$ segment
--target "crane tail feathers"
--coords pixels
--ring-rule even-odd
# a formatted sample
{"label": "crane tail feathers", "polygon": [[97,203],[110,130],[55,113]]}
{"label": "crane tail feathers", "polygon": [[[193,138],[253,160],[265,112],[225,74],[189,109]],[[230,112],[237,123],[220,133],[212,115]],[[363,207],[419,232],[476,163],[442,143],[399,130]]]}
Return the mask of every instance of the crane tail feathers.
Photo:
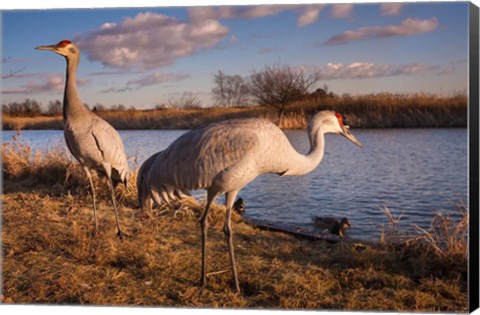
{"label": "crane tail feathers", "polygon": [[162,200],[170,206],[171,204],[170,205],[170,200],[168,196],[168,195],[164,189],[163,188],[160,192],[160,197],[161,195]]}
{"label": "crane tail feathers", "polygon": [[173,190],[166,190],[167,196],[168,196],[170,200],[174,201],[178,199],[175,195]]}

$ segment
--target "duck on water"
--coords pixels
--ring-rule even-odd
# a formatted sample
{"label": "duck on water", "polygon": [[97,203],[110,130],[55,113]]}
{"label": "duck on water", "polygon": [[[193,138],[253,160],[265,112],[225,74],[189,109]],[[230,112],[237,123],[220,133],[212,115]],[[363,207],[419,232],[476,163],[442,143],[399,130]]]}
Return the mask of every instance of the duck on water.
{"label": "duck on water", "polygon": [[351,225],[348,219],[348,218],[345,217],[340,220],[336,218],[315,216],[313,219],[315,226],[322,229],[327,229],[330,233],[338,235],[341,237],[345,236],[343,232],[348,228],[351,228]]}

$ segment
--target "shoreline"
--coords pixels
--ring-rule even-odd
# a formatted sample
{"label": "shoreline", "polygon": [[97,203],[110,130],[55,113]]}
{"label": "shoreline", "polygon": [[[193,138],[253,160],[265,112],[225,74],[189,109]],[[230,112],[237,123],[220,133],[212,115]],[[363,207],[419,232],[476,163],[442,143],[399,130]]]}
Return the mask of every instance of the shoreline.
{"label": "shoreline", "polygon": [[[327,109],[339,112],[342,116],[345,123],[355,129],[372,128],[463,128],[468,126],[468,101],[466,96],[441,97],[425,95],[380,95],[345,96],[328,98],[309,99],[291,104],[282,112],[270,107],[208,108],[180,109],[171,108],[146,110],[128,110],[120,111],[108,110],[95,112],[101,117],[107,121],[117,130],[148,130],[189,129],[198,128],[213,122],[235,118],[249,118],[256,117],[270,120],[282,129],[306,129],[308,122],[308,118],[318,111]],[[63,130],[62,116],[13,117],[2,113],[2,126],[4,130]]]}
{"label": "shoreline", "polygon": [[[3,171],[2,212],[3,300],[21,304],[31,303],[129,306],[239,308],[334,310],[376,309],[385,311],[466,312],[468,296],[468,271],[466,243],[462,236],[468,227],[468,216],[463,218],[454,230],[460,232],[435,241],[454,245],[439,253],[423,238],[397,238],[398,232],[392,224],[392,231],[386,230],[379,246],[347,241],[334,244],[320,240],[305,240],[282,232],[268,231],[247,224],[237,212],[232,212],[236,257],[242,295],[235,294],[232,288],[223,229],[225,208],[217,203],[211,209],[209,219],[208,262],[209,282],[205,289],[199,288],[201,235],[198,220],[205,205],[189,198],[177,205],[156,207],[150,212],[142,212],[138,205],[136,183],[138,169],[134,170],[125,187],[118,184],[116,191],[122,228],[127,235],[124,240],[117,239],[115,220],[106,183],[93,172],[97,196],[99,234],[94,238],[92,202],[88,180],[78,164],[67,157],[63,149],[37,155],[24,143],[2,144]],[[468,214],[463,205],[457,205],[463,214]],[[445,224],[453,223],[448,216]],[[432,232],[431,237],[442,235]]]}
{"label": "shoreline", "polygon": [[[467,267],[436,256],[420,244],[368,244],[345,241],[331,243],[327,241],[302,239],[286,233],[259,229],[244,222],[238,214],[232,213],[237,265],[242,295],[235,294],[231,284],[231,274],[227,270],[228,263],[223,232],[224,208],[216,203],[211,210],[208,246],[208,262],[209,282],[204,290],[198,286],[200,259],[200,230],[198,219],[204,206],[192,200],[185,201],[181,207],[157,207],[151,212],[143,214],[137,206],[130,187],[118,187],[116,195],[121,195],[120,221],[127,236],[123,241],[116,238],[113,210],[106,191],[100,190],[98,196],[99,235],[92,238],[93,227],[91,201],[86,186],[70,194],[57,184],[52,188],[33,182],[9,181],[2,195],[3,213],[3,292],[5,299],[13,303],[63,304],[168,307],[224,307],[240,309],[265,308],[269,309],[342,310],[353,311],[366,308],[387,311],[418,311],[431,312],[439,309],[449,312],[465,312],[467,308]],[[95,185],[102,188],[102,182],[96,179]]]}

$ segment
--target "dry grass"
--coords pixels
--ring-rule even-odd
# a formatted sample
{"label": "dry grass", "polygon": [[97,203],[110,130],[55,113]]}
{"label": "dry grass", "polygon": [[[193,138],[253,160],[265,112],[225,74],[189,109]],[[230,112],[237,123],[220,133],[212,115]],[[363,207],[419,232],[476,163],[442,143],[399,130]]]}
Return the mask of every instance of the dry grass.
{"label": "dry grass", "polygon": [[[3,301],[17,303],[153,306],[319,309],[467,312],[467,291],[466,264],[451,265],[448,273],[432,249],[421,255],[411,247],[405,246],[401,248],[344,242],[334,245],[319,241],[313,242],[296,238],[285,234],[258,230],[241,221],[241,217],[233,213],[234,239],[240,284],[244,294],[237,296],[232,288],[227,252],[222,230],[224,215],[223,207],[215,206],[211,214],[208,248],[208,262],[209,282],[207,288],[202,290],[198,287],[200,268],[200,230],[198,222],[202,205],[190,199],[172,208],[158,207],[151,213],[141,213],[136,201],[135,178],[131,178],[127,188],[117,187],[117,193],[123,204],[120,211],[122,224],[128,236],[122,241],[115,237],[114,215],[105,189],[100,189],[99,222],[99,236],[92,238],[93,218],[88,188],[78,165],[59,153],[43,156],[32,152],[16,143],[17,150],[6,146],[2,147],[4,186],[2,198]],[[40,170],[48,171],[65,168],[46,182]],[[96,186],[102,185],[102,181],[96,178]],[[24,159],[37,162],[23,163]]]}
{"label": "dry grass", "polygon": [[467,207],[463,204],[455,204],[456,210],[460,216],[460,219],[454,219],[451,213],[445,213],[435,212],[430,228],[426,230],[418,226],[415,226],[420,235],[419,238],[423,241],[422,244],[429,249],[427,251],[435,254],[440,262],[448,268],[452,266],[462,265],[468,263],[468,244],[469,212]]}
{"label": "dry grass", "polygon": [[63,129],[63,125],[62,116],[48,116],[26,117],[12,117],[8,115],[2,114],[2,126],[4,130],[14,130],[37,129]]}
{"label": "dry grass", "polygon": [[330,98],[322,98],[300,101],[290,107],[290,113],[286,118],[290,117],[304,128],[307,120],[299,121],[299,117],[308,117],[317,111],[324,109],[333,109],[343,114],[345,122],[356,128],[382,128],[423,127],[467,127],[467,115],[468,99],[466,95],[462,94],[447,97],[425,94],[395,94],[384,93],[355,96],[346,96]]}
{"label": "dry grass", "polygon": [[[467,127],[467,95],[457,95],[449,97],[441,97],[433,95],[415,94],[372,94],[370,95],[312,98],[297,102],[287,107],[279,127],[287,129],[302,129],[306,128],[308,117],[320,110],[327,109],[336,110],[344,115],[345,121],[356,128],[422,127]],[[97,113],[109,122],[117,129],[188,129],[203,126],[209,123],[230,118],[245,117],[263,117],[279,125],[279,114],[276,109],[264,107],[240,108],[174,109],[112,111],[101,111]],[[62,129],[61,117],[48,117],[16,118],[3,115],[3,128],[7,130],[28,129]]]}

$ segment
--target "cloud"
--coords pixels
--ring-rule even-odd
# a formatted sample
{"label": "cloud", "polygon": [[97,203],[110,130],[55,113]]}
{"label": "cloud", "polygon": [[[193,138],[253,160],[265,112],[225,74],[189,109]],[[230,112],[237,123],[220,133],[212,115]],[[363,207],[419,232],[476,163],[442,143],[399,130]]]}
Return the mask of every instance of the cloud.
{"label": "cloud", "polygon": [[293,9],[299,7],[298,5],[256,5],[254,6],[218,6],[220,7],[205,6],[189,7],[188,12],[190,19],[194,22],[209,20],[232,19],[253,19],[262,17],[275,15],[285,10]]}
{"label": "cloud", "polygon": [[454,72],[457,68],[457,67],[453,65],[448,65],[450,66],[446,66],[437,73],[440,76],[447,75]]}
{"label": "cloud", "polygon": [[[65,86],[65,76],[62,74],[49,74],[51,75],[46,75],[36,81],[29,81],[24,85],[20,87],[16,88],[6,88],[2,90],[2,94],[25,94],[48,93],[52,92],[54,93],[58,93],[63,91]],[[89,83],[88,79],[77,78],[77,86],[83,86]]]}
{"label": "cloud", "polygon": [[242,15],[241,18],[247,19],[251,19],[263,17],[268,16],[275,15],[285,10],[287,10],[298,7],[295,5],[254,5],[256,6],[251,6],[244,10]]}
{"label": "cloud", "polygon": [[80,48],[88,54],[88,60],[99,61],[106,66],[124,69],[128,68],[149,69],[170,65],[178,58],[195,54],[204,49],[211,48],[227,36],[229,28],[215,20],[198,20],[193,23],[181,21],[166,15],[149,12],[145,12],[132,17],[125,18],[120,24],[112,23],[106,23],[94,30],[79,36],[75,40]]}
{"label": "cloud", "polygon": [[232,34],[228,40],[229,41],[225,41],[221,44],[216,46],[216,49],[222,50],[230,47],[234,45],[239,42],[239,40],[237,36]]}
{"label": "cloud", "polygon": [[232,35],[229,40],[229,43],[233,43],[231,44],[238,42],[238,39],[236,35]]}
{"label": "cloud", "polygon": [[115,75],[113,76],[122,75],[130,75],[136,72],[128,70],[115,70],[113,71],[103,71],[93,72],[88,75],[91,76],[106,76]]}
{"label": "cloud", "polygon": [[330,13],[333,18],[340,19],[346,19],[351,17],[353,12],[353,4],[336,4],[332,6]]}
{"label": "cloud", "polygon": [[384,4],[380,4],[381,15],[384,16],[397,16],[403,8],[406,5],[403,3],[382,3]]}
{"label": "cloud", "polygon": [[302,27],[315,22],[318,20],[320,12],[324,7],[323,5],[309,5],[304,8],[303,8],[298,12],[300,13],[298,17],[297,22],[298,26]]}
{"label": "cloud", "polygon": [[131,80],[127,82],[127,86],[143,87],[163,83],[169,81],[174,81],[176,82],[190,78],[190,75],[181,73],[163,73],[155,72],[150,74],[149,74],[135,80]]}
{"label": "cloud", "polygon": [[431,19],[423,20],[412,18],[405,19],[398,25],[376,26],[366,26],[353,31],[347,31],[341,34],[332,37],[325,42],[326,45],[331,45],[344,44],[353,41],[357,41],[378,38],[384,38],[396,36],[408,36],[425,33],[432,32],[438,28],[439,23],[436,17],[432,17]]}
{"label": "cloud", "polygon": [[176,82],[190,78],[190,75],[181,73],[166,73],[154,72],[150,74],[145,75],[137,79],[128,81],[123,88],[110,87],[99,92],[103,93],[122,92],[141,89],[142,88],[148,86],[160,84],[170,81]]}
{"label": "cloud", "polygon": [[312,23],[318,20],[319,14],[324,5],[322,4],[305,5],[297,4],[286,4],[284,5],[262,5],[240,6],[221,6],[217,7],[207,6],[188,7],[188,13],[191,21],[195,22],[209,20],[240,19],[254,19],[269,16],[273,16],[285,11],[294,11],[298,14],[297,25],[301,27]]}
{"label": "cloud", "polygon": [[460,60],[450,62],[450,63],[444,66],[443,66],[438,73],[439,76],[446,75],[447,75],[454,72],[458,69],[458,67],[468,62],[466,59],[458,59]]}
{"label": "cloud", "polygon": [[413,75],[426,73],[438,69],[438,66],[426,65],[415,63],[399,65],[366,63],[362,62],[354,62],[349,64],[335,63],[329,63],[326,65],[317,69],[317,73],[322,80],[335,79],[362,79],[382,77],[404,75]]}

